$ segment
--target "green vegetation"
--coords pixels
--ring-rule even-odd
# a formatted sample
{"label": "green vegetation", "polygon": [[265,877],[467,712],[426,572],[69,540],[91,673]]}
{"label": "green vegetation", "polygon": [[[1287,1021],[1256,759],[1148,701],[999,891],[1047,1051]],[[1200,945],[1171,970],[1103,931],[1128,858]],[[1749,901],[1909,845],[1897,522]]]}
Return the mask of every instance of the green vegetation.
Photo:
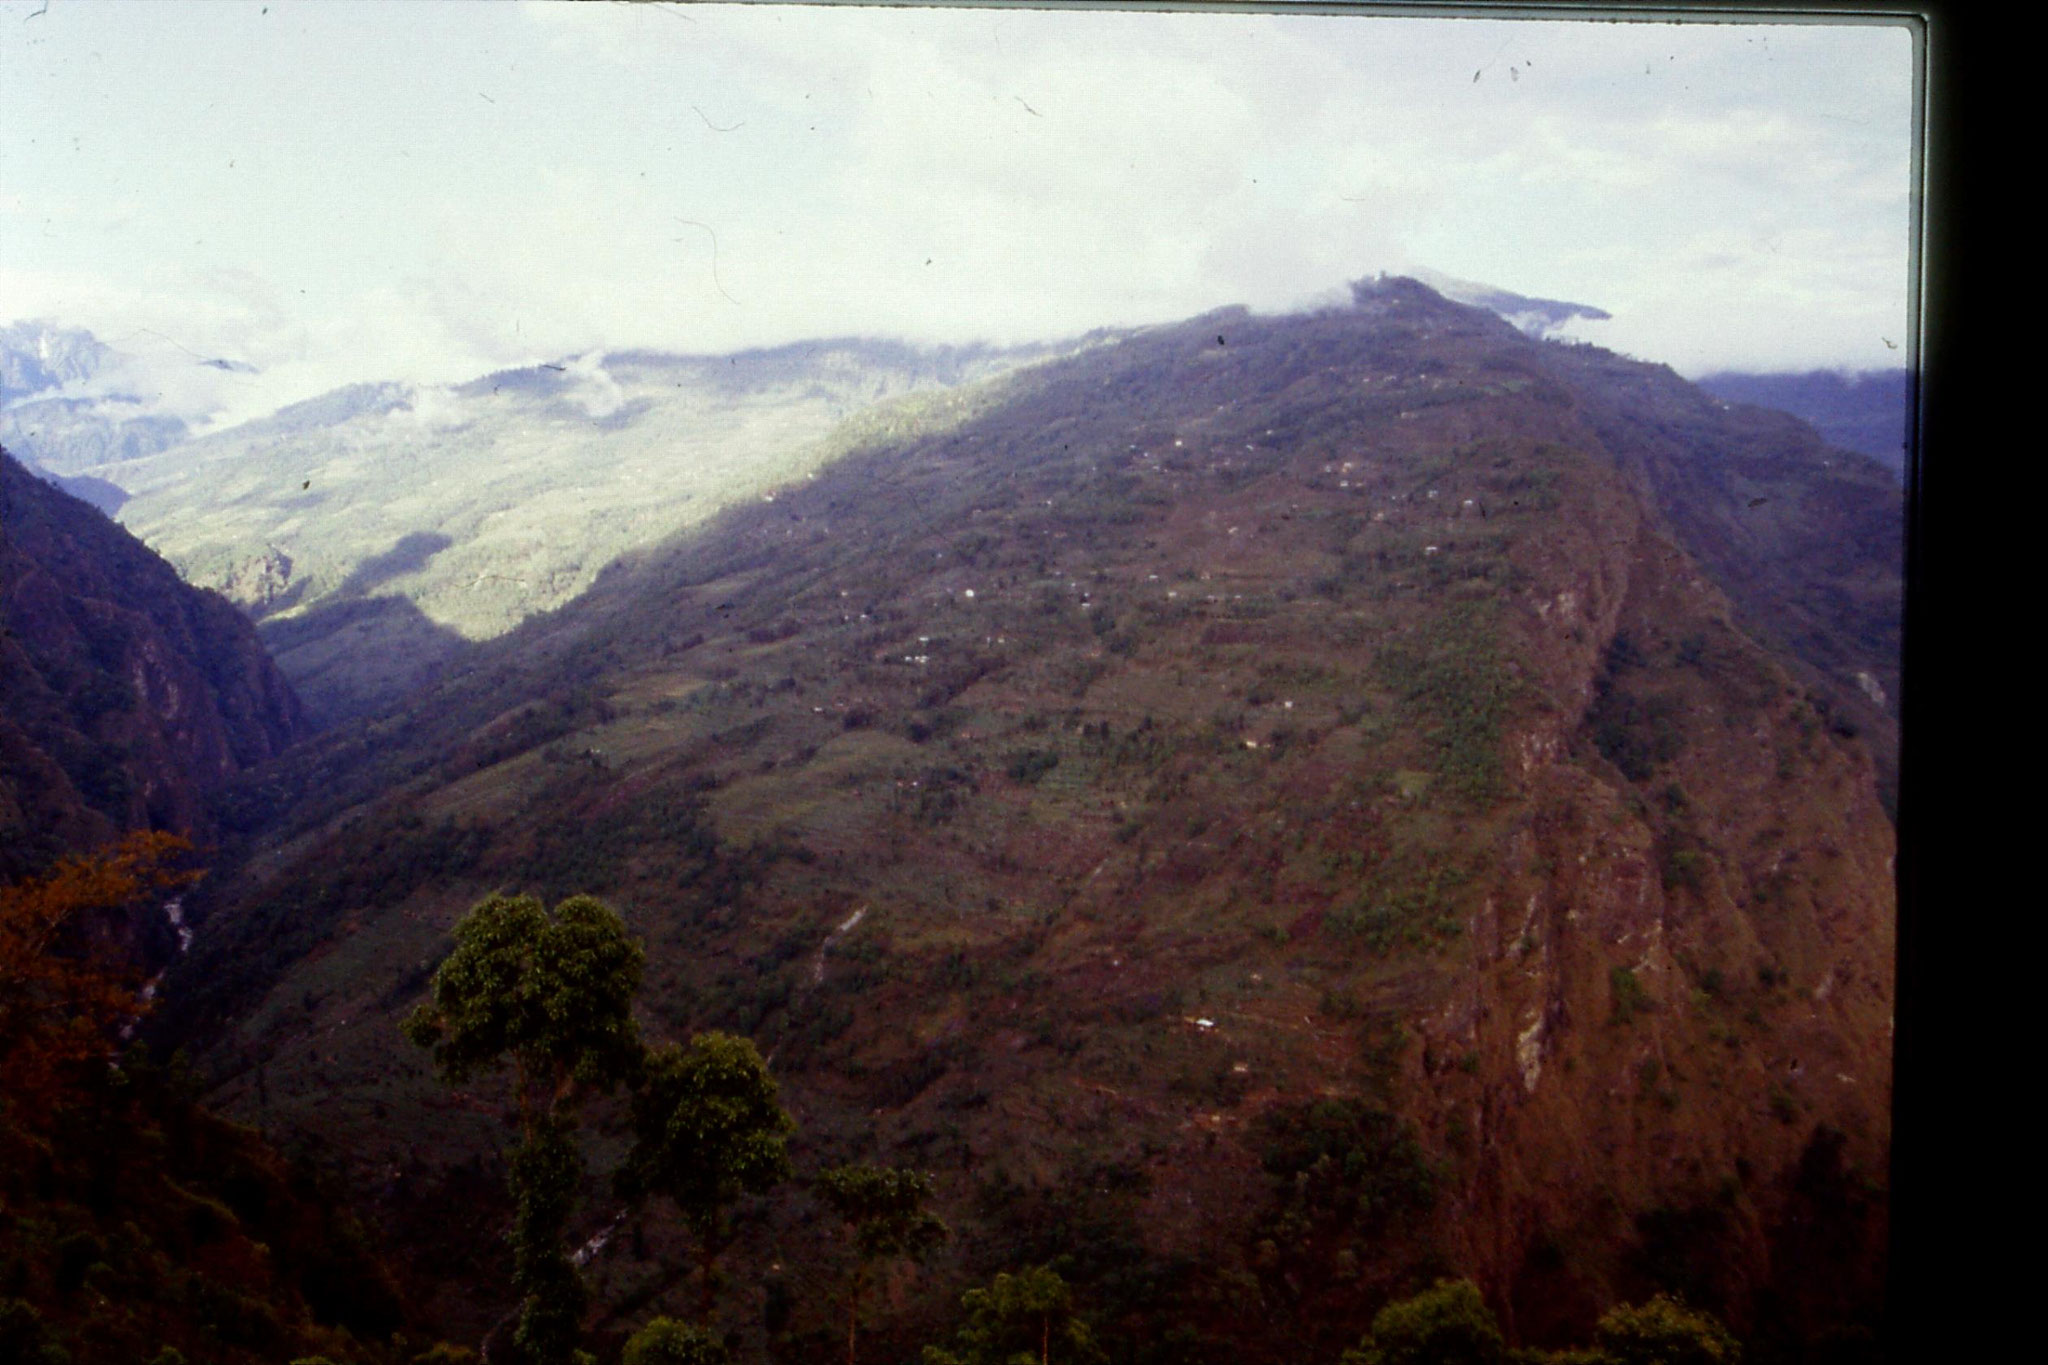
{"label": "green vegetation", "polygon": [[289,1162],[252,1131],[226,1123],[197,1103],[198,1081],[182,1056],[158,1065],[140,1045],[115,1054],[120,1024],[145,1007],[127,974],[92,947],[88,931],[104,916],[191,882],[174,857],[184,846],[167,835],[138,834],[98,854],[69,860],[33,881],[0,887],[0,1277],[0,1360],[19,1365],[93,1365],[102,1360],[174,1365],[184,1359],[254,1365],[318,1352],[340,1360],[359,1360],[402,1323],[405,1305],[363,1228],[345,1214],[333,1183],[308,1164]]}
{"label": "green vegetation", "polygon": [[535,1365],[568,1365],[573,1360],[588,1293],[565,1245],[566,1229],[584,1166],[572,1136],[580,1102],[638,1077],[643,1055],[630,1009],[640,982],[644,956],[610,908],[588,896],[565,900],[550,915],[536,899],[493,896],[477,905],[455,929],[455,950],[434,974],[432,998],[408,1017],[403,1031],[414,1044],[431,1049],[440,1075],[455,1084],[510,1060],[514,1065],[522,1136],[509,1165],[509,1186],[515,1205],[513,1282],[523,1301],[515,1343]]}
{"label": "green vegetation", "polygon": [[1086,1321],[1075,1311],[1071,1290],[1061,1276],[1049,1266],[1037,1266],[1013,1273],[999,1273],[988,1287],[969,1290],[960,1301],[968,1317],[950,1347],[925,1347],[923,1365],[1012,1365],[1020,1360],[1045,1365],[1092,1365],[1105,1360]]}
{"label": "green vegetation", "polygon": [[1654,1008],[1654,1003],[1632,969],[1622,966],[1611,968],[1609,975],[1610,1017],[1615,1023],[1628,1024],[1638,1013]]}
{"label": "green vegetation", "polygon": [[1374,1317],[1370,1334],[1357,1350],[1345,1352],[1340,1365],[1500,1365],[1508,1351],[1498,1325],[1474,1284],[1462,1281],[1442,1281],[1417,1296],[1388,1305]]}
{"label": "green vegetation", "polygon": [[70,1365],[71,1355],[56,1339],[44,1322],[41,1313],[31,1304],[19,1298],[0,1300],[0,1359],[11,1365]]}
{"label": "green vegetation", "polygon": [[1640,1306],[1618,1306],[1601,1317],[1596,1332],[1600,1356],[1616,1365],[1739,1365],[1742,1355],[1740,1344],[1712,1315],[1690,1309],[1676,1300],[1660,1296]]}
{"label": "green vegetation", "polygon": [[1405,848],[1383,859],[1366,877],[1366,888],[1355,898],[1335,908],[1326,922],[1336,934],[1358,942],[1375,956],[1384,956],[1401,947],[1423,948],[1457,935],[1458,924],[1451,914],[1458,892],[1473,879],[1470,866],[1452,859]]}
{"label": "green vegetation", "polygon": [[536,899],[493,896],[475,906],[455,929],[455,949],[434,974],[432,1000],[416,1009],[403,1026],[410,1041],[432,1050],[438,1070],[452,1084],[512,1061],[523,1135],[510,1160],[508,1181],[514,1204],[514,1285],[524,1298],[515,1343],[537,1365],[573,1361],[589,1294],[564,1242],[584,1167],[572,1137],[579,1108],[586,1099],[629,1084],[635,1142],[614,1183],[629,1203],[664,1194],[678,1206],[701,1247],[703,1317],[711,1319],[716,1255],[729,1238],[724,1212],[740,1195],[765,1190],[789,1174],[783,1136],[793,1126],[751,1041],[717,1033],[700,1034],[688,1045],[645,1049],[631,1015],[645,957],[614,912],[590,896],[567,899],[550,915]]}
{"label": "green vegetation", "polygon": [[[1825,970],[1809,911],[1823,896],[1860,916],[1878,841],[1839,838],[1849,797],[1784,788],[1761,803],[1731,797],[1769,779],[1770,741],[1792,735],[1793,781],[1847,773],[1824,726],[1798,740],[1780,666],[1672,584],[1711,571],[1642,541],[1658,524],[1607,456],[1538,442],[1593,439],[1535,396],[1473,397],[1477,340],[1421,332],[1369,355],[1356,319],[1260,322],[1212,363],[1164,328],[1027,376],[965,426],[873,443],[622,567],[588,598],[488,649],[411,711],[327,740],[263,780],[293,812],[247,877],[220,880],[172,1005],[221,992],[193,1042],[239,1112],[302,1134],[371,1190],[395,1167],[416,1212],[392,1215],[427,1293],[476,1321],[505,1312],[502,1088],[446,1089],[375,1042],[442,966],[437,929],[492,887],[603,895],[647,940],[641,1028],[680,1045],[612,1102],[584,1104],[567,1153],[591,1165],[569,1195],[594,1305],[579,1345],[605,1356],[652,1314],[685,1319],[736,1360],[909,1359],[928,1341],[953,1352],[958,1291],[1023,1266],[1053,1266],[1102,1350],[1128,1365],[1329,1365],[1386,1303],[1466,1264],[1514,1274],[1513,1239],[1485,1241],[1480,1209],[1572,1228],[1569,1261],[1536,1274],[1536,1340],[1589,1329],[1605,1294],[1659,1285],[1744,1316],[1779,1283],[1679,1281],[1637,1214],[1675,1200],[1692,1150],[1792,1150],[1742,1078],[1765,1050],[1723,1048],[1711,1028],[1754,1040],[1791,1001],[1752,983],[1753,952],[1811,985]],[[1653,848],[1687,912],[1666,924],[1680,962],[1720,961],[1729,998],[1657,1015],[1660,1070],[1637,1072],[1649,991],[1682,1002],[1684,982],[1617,977],[1590,947],[1630,911],[1628,876]],[[833,1206],[819,1168],[929,1173],[928,1208],[958,1231],[927,1257],[862,1252],[859,1216]],[[716,1087],[685,1085],[689,1051],[719,1033],[759,1048],[733,1060],[732,1124],[783,1151],[714,1188],[722,1157],[685,1119]],[[1614,1135],[1611,1189],[1503,1167],[1522,1134],[1555,1151],[1567,1112]],[[1883,1138],[1861,1086],[1799,1089],[1786,1122],[1843,1122],[1863,1160]],[[1827,1023],[1865,1077],[1863,1023],[1881,1018],[1859,976]],[[1772,1236],[1778,1160],[1742,1179],[1762,1236]],[[1756,709],[1739,727],[1715,690],[1739,663]],[[1770,1274],[1796,1280],[1824,1258],[1773,1255]],[[1624,635],[1603,671],[1594,654],[1617,611]],[[1587,674],[1614,676],[1587,720]]]}
{"label": "green vegetation", "polygon": [[1600,754],[1632,781],[1645,782],[1680,753],[1683,743],[1677,721],[1678,709],[1672,698],[1656,695],[1641,697],[1607,687],[1600,693],[1587,717]]}
{"label": "green vegetation", "polygon": [[780,1105],[775,1085],[751,1040],[717,1032],[696,1035],[685,1048],[672,1044],[653,1050],[645,1059],[643,1078],[632,1099],[633,1146],[615,1182],[620,1195],[633,1204],[663,1194],[676,1205],[698,1243],[701,1257],[701,1313],[708,1326],[714,1306],[715,1261],[730,1238],[726,1212],[742,1195],[763,1193],[791,1174],[784,1139],[795,1123]]}
{"label": "green vegetation", "polygon": [[1365,1100],[1328,1100],[1267,1110],[1260,1119],[1261,1161],[1273,1184],[1276,1204],[1264,1227],[1264,1240],[1272,1242],[1279,1265],[1307,1266],[1317,1273],[1328,1273],[1324,1257],[1360,1252],[1391,1227],[1435,1204],[1442,1177],[1409,1126],[1385,1108]]}
{"label": "green vegetation", "polygon": [[665,1317],[656,1317],[631,1336],[622,1351],[621,1365],[726,1365],[730,1356],[722,1341],[706,1329]]}
{"label": "green vegetation", "polygon": [[1457,601],[1432,616],[1428,631],[1418,643],[1390,645],[1377,656],[1382,677],[1422,720],[1440,771],[1452,788],[1472,802],[1485,802],[1500,794],[1504,777],[1501,756],[1502,727],[1517,687],[1501,659],[1495,609],[1488,603]]}
{"label": "green vegetation", "polygon": [[1058,766],[1060,760],[1057,751],[1041,749],[1025,749],[1017,751],[1011,758],[1006,771],[1012,780],[1029,784],[1035,783]]}
{"label": "green vegetation", "polygon": [[1552,1352],[1508,1348],[1493,1314],[1471,1280],[1442,1280],[1430,1289],[1387,1305],[1375,1316],[1371,1330],[1359,1347],[1344,1354],[1341,1365],[1740,1365],[1741,1346],[1717,1319],[1662,1295],[1640,1305],[1617,1305],[1598,1320],[1595,1348]]}
{"label": "green vegetation", "polygon": [[[540,368],[508,372],[420,394],[399,385],[359,385],[125,465],[122,520],[199,585],[218,589],[261,618],[282,667],[323,722],[351,718],[394,700],[476,641],[496,637],[586,591],[606,566],[718,511],[802,481],[831,459],[876,441],[899,441],[958,424],[989,399],[954,387],[992,380],[1040,352],[918,352],[883,344],[842,343],[728,357],[614,356],[590,379]],[[579,382],[608,386],[604,417],[581,405]],[[423,407],[438,414],[430,425],[410,419]]]}
{"label": "green vegetation", "polygon": [[[433,998],[408,1020],[408,1035],[433,1049],[443,1075],[458,1080],[509,1060],[514,1064],[525,1136],[513,1156],[515,1284],[526,1296],[516,1340],[528,1359],[565,1362],[586,1358],[577,1346],[586,1296],[560,1241],[582,1166],[571,1135],[575,1108],[584,1095],[630,1080],[634,1143],[614,1183],[630,1202],[665,1193],[677,1204],[703,1252],[703,1320],[695,1326],[656,1316],[625,1343],[625,1365],[719,1365],[732,1357],[712,1326],[712,1259],[728,1237],[723,1214],[742,1193],[767,1191],[790,1173],[784,1142],[792,1125],[751,1042],[714,1032],[634,1058],[638,1043],[626,1013],[638,978],[639,954],[609,910],[585,896],[567,901],[550,915],[531,899],[490,897],[457,928],[455,949],[435,975]],[[1278,1209],[1254,1258],[1277,1269],[1314,1246],[1331,1247],[1338,1275],[1357,1263],[1358,1238],[1383,1234],[1392,1222],[1431,1207],[1440,1177],[1403,1122],[1368,1102],[1327,1100],[1261,1117],[1262,1161],[1275,1182]],[[1107,1359],[1065,1276],[1044,1264],[1002,1274],[961,1298],[964,1319],[948,1344],[925,1347],[926,1365],[1005,1365],[1014,1360],[1097,1362]],[[856,1265],[847,1303],[845,1350],[856,1365],[863,1289],[874,1265],[893,1258],[922,1262],[945,1242],[947,1227],[925,1208],[936,1184],[925,1174],[855,1163],[821,1172],[812,1188],[850,1232]],[[1444,1281],[1416,1297],[1386,1305],[1345,1365],[1484,1365],[1551,1360],[1540,1353],[1510,1351],[1472,1284]],[[1665,1299],[1603,1317],[1598,1352],[1554,1357],[1604,1365],[1733,1365],[1738,1347],[1715,1321]],[[1084,1176],[1081,1187],[1129,1184],[1111,1171]],[[16,1335],[33,1344],[34,1323],[16,1311]]]}
{"label": "green vegetation", "polygon": [[485,829],[448,820],[429,822],[413,811],[368,815],[350,831],[355,843],[349,858],[305,866],[220,932],[208,935],[175,969],[192,987],[178,992],[169,1012],[175,1028],[190,1030],[251,1007],[282,973],[332,936],[348,918],[400,903],[422,888],[465,877],[476,867],[489,838]]}
{"label": "green vegetation", "polygon": [[922,1206],[934,1195],[934,1183],[927,1174],[852,1164],[824,1171],[813,1185],[821,1200],[852,1230],[856,1260],[854,1279],[848,1295],[847,1353],[849,1365],[857,1362],[857,1334],[862,1294],[873,1264],[887,1259],[900,1258],[922,1264],[950,1234],[944,1223]]}

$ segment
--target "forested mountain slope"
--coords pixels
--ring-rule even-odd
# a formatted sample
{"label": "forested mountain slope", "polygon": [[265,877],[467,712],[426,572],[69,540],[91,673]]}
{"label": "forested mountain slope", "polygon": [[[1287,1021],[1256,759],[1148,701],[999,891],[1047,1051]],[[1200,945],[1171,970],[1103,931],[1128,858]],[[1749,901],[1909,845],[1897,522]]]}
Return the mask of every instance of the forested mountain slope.
{"label": "forested mountain slope", "polygon": [[[324,737],[245,792],[245,807],[295,810],[284,828],[246,817],[247,865],[211,885],[196,951],[170,984],[167,1034],[199,1045],[236,1113],[319,1138],[381,1210],[451,1333],[482,1335],[506,1302],[489,1166],[505,1097],[440,1089],[396,1035],[464,907],[494,888],[607,897],[648,945],[647,1029],[658,1038],[718,1025],[758,1039],[800,1120],[799,1166],[868,1158],[933,1170],[957,1239],[884,1340],[905,1349],[962,1282],[1061,1255],[1115,1342],[1179,1341],[1177,1360],[1322,1361],[1355,1342],[1377,1303],[1448,1271],[1475,1276],[1521,1341],[1577,1341],[1604,1305],[1663,1286],[1723,1312],[1751,1340],[1794,1342],[1873,1312],[1883,1250],[1894,891],[1879,772],[1895,693],[1898,505],[1885,473],[1786,419],[1727,409],[1661,368],[1538,341],[1397,279],[1360,286],[1354,308],[1278,319],[1232,311],[1129,334],[960,395],[922,430],[882,436],[601,576],[583,597],[504,636],[411,706]],[[795,1194],[750,1208],[725,1316],[750,1349],[799,1360],[826,1329],[823,1287],[789,1277],[824,1234]],[[609,1325],[657,1310],[677,1235],[657,1224],[591,1262]]]}
{"label": "forested mountain slope", "polygon": [[129,828],[162,828],[207,838],[214,832],[207,800],[232,777],[275,756],[307,730],[295,695],[268,658],[247,619],[226,600],[185,585],[171,567],[99,511],[32,475],[11,457],[0,453],[0,750],[0,882],[38,868],[59,852],[83,850]]}

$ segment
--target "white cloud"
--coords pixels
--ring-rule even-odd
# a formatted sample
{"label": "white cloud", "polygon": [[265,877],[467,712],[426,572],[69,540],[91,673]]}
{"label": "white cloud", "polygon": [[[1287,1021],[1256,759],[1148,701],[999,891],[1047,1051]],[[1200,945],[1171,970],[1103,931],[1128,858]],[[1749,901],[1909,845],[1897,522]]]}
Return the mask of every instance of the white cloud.
{"label": "white cloud", "polygon": [[604,369],[604,354],[600,351],[593,351],[570,360],[563,371],[573,385],[568,398],[593,419],[603,419],[611,416],[624,406],[626,400],[621,385]]}
{"label": "white cloud", "polygon": [[1617,319],[1591,335],[1672,364],[1885,363],[1905,324],[1909,49],[1900,30],[835,7],[573,5],[363,8],[357,6],[53,8],[33,43],[0,50],[0,118],[37,130],[0,153],[0,316],[51,316],[111,335],[146,330],[263,368],[256,381],[222,386],[233,409],[353,378],[452,382],[497,366],[639,346],[708,351],[847,332],[1008,340],[1169,318],[1236,301],[1271,308],[1326,294],[1361,273],[1412,266],[1608,308]]}

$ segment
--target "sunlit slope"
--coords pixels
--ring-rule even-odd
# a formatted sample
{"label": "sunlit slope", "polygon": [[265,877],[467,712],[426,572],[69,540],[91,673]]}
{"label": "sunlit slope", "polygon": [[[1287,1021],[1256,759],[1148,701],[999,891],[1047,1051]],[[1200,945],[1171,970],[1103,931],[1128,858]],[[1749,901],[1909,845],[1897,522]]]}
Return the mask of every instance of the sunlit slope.
{"label": "sunlit slope", "polygon": [[265,637],[318,716],[329,721],[389,700],[431,673],[465,642],[491,638],[583,591],[606,562],[742,499],[804,475],[834,451],[833,433],[859,412],[996,373],[1024,359],[1024,352],[924,351],[882,343],[838,342],[711,358],[626,354],[503,373],[453,388],[363,384],[103,472],[131,493],[121,518],[195,583],[223,591],[264,623]]}
{"label": "sunlit slope", "polygon": [[[169,1025],[205,1051],[239,1113],[322,1138],[359,1173],[453,1316],[488,1323],[502,1287],[473,1235],[490,1221],[463,1164],[502,1133],[500,1095],[442,1091],[395,1034],[461,910],[491,888],[606,895],[649,945],[648,1028],[660,1037],[721,1025],[759,1038],[802,1121],[801,1162],[873,1158],[935,1170],[957,1248],[925,1285],[940,1306],[969,1278],[1067,1253],[1090,1300],[1139,1340],[1151,1315],[1196,1324],[1240,1361],[1334,1358],[1389,1290],[1455,1268],[1512,1303],[1524,1338],[1564,1340],[1612,1300],[1665,1286],[1750,1325],[1839,1321],[1877,1284],[1887,1132],[1893,841],[1868,751],[1805,659],[1762,642],[1684,536],[1737,514],[1716,504],[1674,518],[1659,480],[1711,453],[1789,500],[1830,488],[1836,455],[1772,426],[1759,435],[1654,367],[1532,343],[1497,320],[1394,281],[1338,313],[1275,320],[1228,312],[1137,334],[1017,376],[1000,400],[946,431],[858,447],[773,503],[753,501],[624,564],[576,602],[493,643],[422,705],[327,739],[260,796],[300,815],[215,891],[192,962],[169,989]],[[757,1324],[771,1267],[811,1232],[796,1197],[750,1210],[732,1317]],[[593,1264],[604,1301],[650,1307],[672,1232]],[[1772,538],[1720,547],[1767,605]],[[1727,501],[1727,470],[1696,473],[1697,497]]]}

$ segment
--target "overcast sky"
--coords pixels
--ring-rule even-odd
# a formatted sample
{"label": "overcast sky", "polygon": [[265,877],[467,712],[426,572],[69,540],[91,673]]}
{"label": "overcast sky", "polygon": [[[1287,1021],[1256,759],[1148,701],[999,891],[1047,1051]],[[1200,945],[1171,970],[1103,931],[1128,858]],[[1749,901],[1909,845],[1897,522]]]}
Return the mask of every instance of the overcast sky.
{"label": "overcast sky", "polygon": [[1169,320],[1235,302],[1270,310],[1335,296],[1349,278],[1411,266],[1612,311],[1578,335],[1693,375],[1717,368],[1867,368],[1902,363],[1907,324],[1913,41],[1904,27],[1601,23],[1251,14],[626,4],[0,3],[0,321],[49,317],[134,349],[174,347],[260,366],[227,396],[252,410],[358,379],[460,380],[505,365],[630,346],[708,352],[851,332],[951,341],[1055,338],[1100,326]]}

